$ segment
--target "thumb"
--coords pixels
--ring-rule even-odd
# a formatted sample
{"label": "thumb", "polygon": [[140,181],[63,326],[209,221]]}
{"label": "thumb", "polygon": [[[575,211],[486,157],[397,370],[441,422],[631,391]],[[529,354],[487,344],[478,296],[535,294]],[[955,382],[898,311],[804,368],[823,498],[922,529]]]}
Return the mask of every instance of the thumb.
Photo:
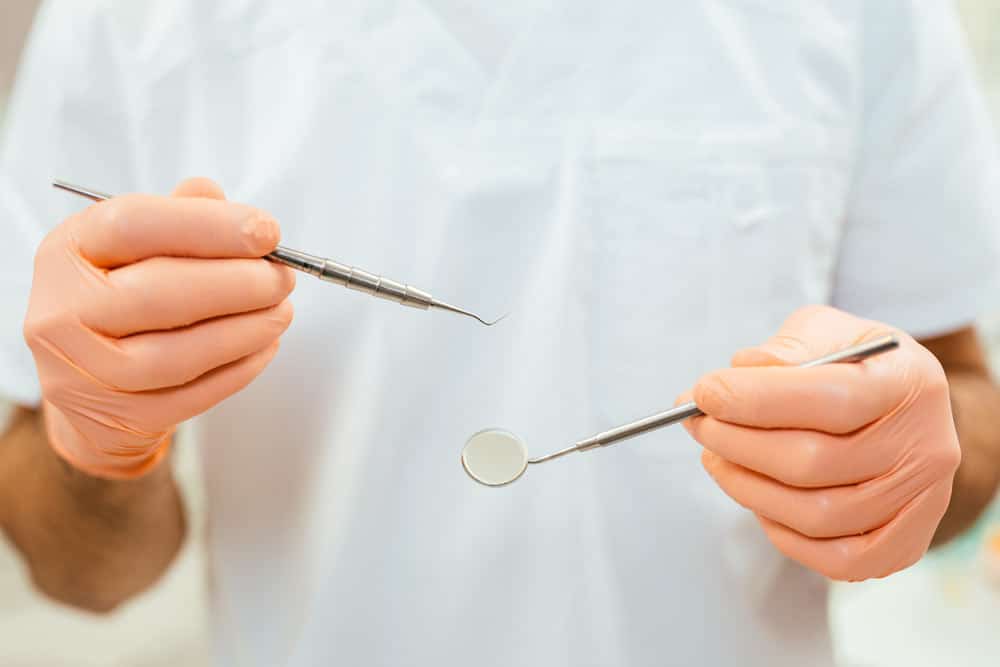
{"label": "thumb", "polygon": [[780,366],[797,365],[831,353],[886,331],[887,327],[871,321],[862,319],[831,307],[823,306],[807,306],[796,311],[786,320],[775,335],[760,345],[738,351],[732,358],[731,362],[733,367],[752,366]]}
{"label": "thumb", "polygon": [[800,364],[823,354],[811,352],[810,345],[800,338],[793,335],[778,334],[759,345],[739,350],[731,357],[731,366],[736,367],[759,366],[792,366]]}
{"label": "thumb", "polygon": [[173,196],[177,197],[198,198],[204,198],[220,200],[225,200],[226,198],[224,191],[216,182],[208,178],[200,177],[196,177],[186,179],[176,186],[173,192]]}

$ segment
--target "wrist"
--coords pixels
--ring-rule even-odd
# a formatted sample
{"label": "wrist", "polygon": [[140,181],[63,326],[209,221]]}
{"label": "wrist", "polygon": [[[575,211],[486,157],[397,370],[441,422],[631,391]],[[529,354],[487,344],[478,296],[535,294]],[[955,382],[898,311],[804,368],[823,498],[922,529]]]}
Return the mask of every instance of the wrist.
{"label": "wrist", "polygon": [[47,441],[57,456],[74,469],[92,477],[108,480],[129,480],[144,477],[159,467],[162,461],[167,458],[172,441],[173,429],[164,434],[142,435],[139,443],[96,444],[76,427],[59,409],[47,401],[43,401],[42,422]]}
{"label": "wrist", "polygon": [[58,601],[92,611],[107,611],[155,581],[180,548],[185,528],[183,510],[170,465],[159,465],[139,479],[111,480],[89,475],[66,462],[49,443],[40,412],[24,410],[23,419],[18,419],[0,440],[0,522],[9,539],[23,557],[36,588]]}

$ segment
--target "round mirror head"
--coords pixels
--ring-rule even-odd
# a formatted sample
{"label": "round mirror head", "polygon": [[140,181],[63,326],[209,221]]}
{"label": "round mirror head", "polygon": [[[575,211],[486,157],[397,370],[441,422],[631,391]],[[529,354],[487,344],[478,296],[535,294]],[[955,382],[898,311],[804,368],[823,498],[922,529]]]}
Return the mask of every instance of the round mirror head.
{"label": "round mirror head", "polygon": [[486,429],[471,436],[463,448],[461,459],[464,469],[471,478],[480,483],[489,486],[501,486],[513,482],[523,474],[528,464],[527,450],[524,444],[515,434],[499,429]]}

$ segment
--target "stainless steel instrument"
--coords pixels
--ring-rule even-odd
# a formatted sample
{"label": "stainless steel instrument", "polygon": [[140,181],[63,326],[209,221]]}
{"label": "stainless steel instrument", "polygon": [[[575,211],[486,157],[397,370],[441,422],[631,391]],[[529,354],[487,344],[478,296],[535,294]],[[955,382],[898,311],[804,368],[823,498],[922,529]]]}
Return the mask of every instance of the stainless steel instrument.
{"label": "stainless steel instrument", "polygon": [[[488,429],[474,434],[467,442],[463,450],[461,460],[466,471],[474,480],[489,486],[502,486],[518,479],[524,472],[529,464],[543,463],[573,452],[582,452],[616,443],[703,414],[694,402],[689,402],[670,409],[597,434],[577,442],[571,446],[540,457],[528,458],[526,447],[516,435],[499,429]],[[855,362],[897,348],[900,340],[894,335],[886,335],[801,364],[803,368],[835,363]]]}
{"label": "stainless steel instrument", "polygon": [[[279,246],[265,258],[327,281],[377,297],[422,310],[439,309],[461,314],[477,320],[487,326],[491,326],[503,319],[506,315],[491,321],[486,320],[474,313],[434,298],[429,293],[409,285],[330,259]],[[112,195],[55,179],[52,185],[56,188],[99,202],[110,199]]]}

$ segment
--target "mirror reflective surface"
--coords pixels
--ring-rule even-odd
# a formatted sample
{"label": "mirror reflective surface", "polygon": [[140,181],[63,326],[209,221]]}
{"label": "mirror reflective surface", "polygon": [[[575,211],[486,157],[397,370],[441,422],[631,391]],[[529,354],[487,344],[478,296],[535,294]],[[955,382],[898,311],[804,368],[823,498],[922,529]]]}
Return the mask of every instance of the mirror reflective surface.
{"label": "mirror reflective surface", "polygon": [[480,483],[489,486],[501,486],[514,481],[521,476],[527,467],[528,459],[525,444],[515,435],[502,429],[486,429],[471,436],[463,449],[461,457],[463,467],[471,478]]}

